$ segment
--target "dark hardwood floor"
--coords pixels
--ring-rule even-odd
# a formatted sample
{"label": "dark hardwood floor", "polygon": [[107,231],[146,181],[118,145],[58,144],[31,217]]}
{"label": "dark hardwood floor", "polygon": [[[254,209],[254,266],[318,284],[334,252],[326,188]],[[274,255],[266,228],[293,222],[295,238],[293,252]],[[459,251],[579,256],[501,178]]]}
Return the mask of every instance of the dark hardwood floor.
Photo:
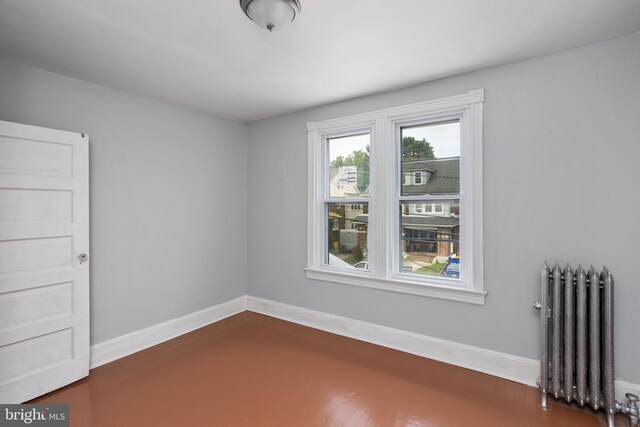
{"label": "dark hardwood floor", "polygon": [[[603,414],[552,401],[550,412],[544,412],[539,408],[537,389],[483,374],[249,312],[240,314],[95,369],[88,378],[37,399],[31,403],[70,403],[72,426],[82,427],[163,426],[207,427],[262,426],[344,426],[348,427],[371,426],[397,427],[421,426],[560,427],[605,425]],[[621,418],[618,425],[627,426],[626,421]]]}

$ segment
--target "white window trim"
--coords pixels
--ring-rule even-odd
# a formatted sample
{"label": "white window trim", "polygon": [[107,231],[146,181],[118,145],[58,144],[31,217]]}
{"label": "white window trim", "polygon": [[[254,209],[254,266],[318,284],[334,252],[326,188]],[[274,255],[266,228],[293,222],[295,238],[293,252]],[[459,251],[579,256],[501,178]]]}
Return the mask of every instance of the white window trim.
{"label": "white window trim", "polygon": [[[307,260],[306,277],[311,279],[484,305],[486,293],[483,279],[482,186],[482,127],[484,91],[480,88],[461,95],[317,122],[308,122],[308,187]],[[398,155],[396,134],[399,126],[414,122],[436,120],[448,117],[459,117],[461,125],[461,180],[460,197],[462,206],[461,219],[461,233],[464,239],[461,243],[462,271],[460,280],[405,274],[398,272],[396,256],[400,248],[394,230],[398,229],[397,207],[398,197],[397,189],[402,185],[399,175],[393,180],[383,179],[376,171],[397,170]],[[366,271],[353,271],[329,266],[324,263],[326,220],[324,213],[323,187],[325,178],[324,163],[324,142],[327,136],[355,132],[371,128],[371,174],[369,210],[369,251],[370,269]]]}
{"label": "white window trim", "polygon": [[[415,171],[414,174],[413,184],[416,185],[422,185],[422,171]],[[418,183],[418,177],[420,177],[420,178]]]}

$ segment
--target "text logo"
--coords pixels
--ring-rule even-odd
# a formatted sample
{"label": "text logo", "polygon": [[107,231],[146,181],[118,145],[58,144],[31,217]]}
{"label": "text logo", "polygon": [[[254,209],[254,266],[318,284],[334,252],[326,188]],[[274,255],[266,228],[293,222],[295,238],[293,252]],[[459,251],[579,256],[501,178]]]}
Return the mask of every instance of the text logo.
{"label": "text logo", "polygon": [[45,427],[70,427],[69,416],[69,405],[64,404],[36,405],[23,404],[7,405],[2,404],[0,407],[0,427],[30,426]]}

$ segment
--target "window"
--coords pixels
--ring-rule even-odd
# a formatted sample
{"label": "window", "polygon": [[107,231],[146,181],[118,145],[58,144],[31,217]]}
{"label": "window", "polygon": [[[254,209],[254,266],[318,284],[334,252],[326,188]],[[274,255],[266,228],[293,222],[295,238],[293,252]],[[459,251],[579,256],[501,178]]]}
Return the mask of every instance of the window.
{"label": "window", "polygon": [[416,171],[414,174],[414,183],[415,185],[419,185],[422,184],[422,172],[420,171]]}
{"label": "window", "polygon": [[306,271],[309,278],[480,304],[484,303],[482,236],[482,119],[483,90],[476,90],[463,95],[325,121],[308,123],[309,147],[308,261]]}
{"label": "window", "polygon": [[370,175],[369,168],[370,132],[367,131],[333,135],[327,135],[322,139],[326,155],[323,164],[325,171],[324,177],[325,191],[323,198],[324,210],[327,220],[331,226],[327,227],[324,263],[329,266],[345,269],[352,269],[354,265],[367,260],[368,253],[367,228],[368,221],[364,212],[368,204]]}
{"label": "window", "polygon": [[[432,119],[421,119],[406,125],[398,125],[399,139],[399,171],[403,175],[410,171],[414,171],[416,175],[415,184],[421,183],[420,187],[404,185],[400,188],[398,200],[401,206],[399,220],[401,230],[400,239],[399,264],[404,272],[410,272],[417,275],[440,277],[446,276],[446,269],[450,259],[457,259],[458,263],[465,263],[460,258],[460,224],[459,209],[460,187],[460,118],[449,119],[436,117]],[[418,175],[422,179],[423,173],[428,179],[418,181]],[[443,214],[443,209],[446,204],[447,215]],[[459,277],[449,279],[460,281]]]}

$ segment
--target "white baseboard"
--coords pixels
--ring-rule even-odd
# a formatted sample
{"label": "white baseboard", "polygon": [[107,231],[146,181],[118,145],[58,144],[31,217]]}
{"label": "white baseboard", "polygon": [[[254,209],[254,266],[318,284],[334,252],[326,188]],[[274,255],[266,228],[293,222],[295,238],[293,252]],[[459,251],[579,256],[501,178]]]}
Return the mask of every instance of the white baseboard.
{"label": "white baseboard", "polygon": [[[344,336],[477,371],[531,386],[535,386],[539,371],[539,361],[427,336],[312,310],[250,296],[243,296],[222,304],[218,305],[92,346],[90,366],[94,368],[179,336],[246,310],[277,318],[339,335]],[[628,392],[639,394],[640,385],[616,379],[616,399],[621,402],[626,402],[624,395]]]}
{"label": "white baseboard", "polygon": [[233,300],[196,312],[137,331],[91,346],[90,369],[94,368],[166,341],[231,316],[246,311],[246,295]]}
{"label": "white baseboard", "polygon": [[538,361],[462,344],[347,318],[249,296],[247,300],[247,310],[259,313],[348,337],[436,360],[529,385],[535,385],[539,369]]}
{"label": "white baseboard", "polygon": [[[254,297],[247,296],[247,310],[336,334],[375,344],[477,371],[531,386],[535,386],[539,373],[539,361],[431,337],[316,311]],[[616,399],[621,402],[626,402],[625,393],[630,392],[638,394],[640,385],[616,379]]]}
{"label": "white baseboard", "polygon": [[636,384],[621,380],[616,380],[615,385],[615,394],[616,400],[623,403],[627,402],[625,395],[627,393],[632,393],[636,395],[640,395],[640,384]]}

